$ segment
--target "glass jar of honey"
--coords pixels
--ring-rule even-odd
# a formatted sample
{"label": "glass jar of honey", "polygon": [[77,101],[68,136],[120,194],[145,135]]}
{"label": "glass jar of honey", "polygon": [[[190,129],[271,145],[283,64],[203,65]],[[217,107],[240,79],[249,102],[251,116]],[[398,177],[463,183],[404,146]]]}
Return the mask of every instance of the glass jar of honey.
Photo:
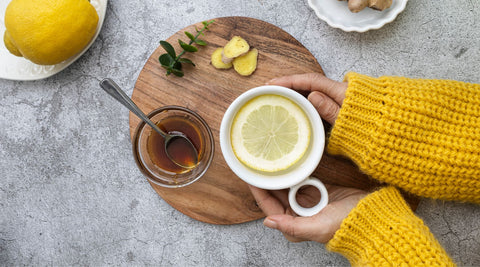
{"label": "glass jar of honey", "polygon": [[[186,135],[196,148],[198,155],[198,163],[192,168],[185,168],[178,165],[168,158],[165,151],[165,147],[164,138],[161,136],[145,123],[141,122],[136,128],[132,144],[135,161],[142,172],[147,177],[149,181],[157,185],[165,187],[180,187],[185,186],[194,182],[204,175],[212,161],[214,152],[214,142],[212,133],[206,122],[196,113],[186,108],[178,106],[166,106],[155,110],[148,114],[148,117],[161,129],[166,132],[180,132]],[[176,144],[171,144],[168,151],[173,150],[176,154],[181,156],[183,154],[187,157],[191,156],[191,151],[184,151],[186,147],[170,147]]]}

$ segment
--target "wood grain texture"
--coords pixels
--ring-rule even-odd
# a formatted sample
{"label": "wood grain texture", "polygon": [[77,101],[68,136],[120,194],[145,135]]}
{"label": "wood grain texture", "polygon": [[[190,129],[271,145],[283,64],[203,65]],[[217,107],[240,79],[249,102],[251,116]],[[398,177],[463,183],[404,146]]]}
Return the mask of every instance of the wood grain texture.
{"label": "wood grain texture", "polygon": [[[219,145],[219,130],[223,115],[230,103],[239,95],[249,89],[262,85],[274,77],[299,73],[324,72],[313,55],[299,42],[289,34],[276,26],[256,19],[243,17],[225,17],[216,19],[202,38],[208,42],[207,47],[200,47],[198,53],[190,53],[185,56],[192,60],[197,66],[184,65],[185,76],[181,78],[172,75],[166,76],[165,71],[158,62],[158,57],[165,52],[160,46],[153,52],[140,73],[135,85],[132,97],[133,101],[146,113],[165,105],[177,105],[186,107],[198,113],[209,125],[215,138],[215,150],[213,162],[204,177],[191,185],[176,189],[165,188],[151,184],[155,191],[168,203],[181,212],[197,220],[214,224],[236,224],[262,218],[264,215],[258,207],[246,184],[231,171],[224,160]],[[257,70],[249,77],[240,76],[233,69],[225,70],[217,70],[210,63],[210,56],[216,48],[224,46],[235,35],[242,36],[251,46],[259,49],[258,65]],[[324,155],[314,175],[327,183],[356,187],[368,190],[379,185],[359,171],[350,161]],[[177,39],[187,40],[184,31],[195,32],[195,26],[199,28],[204,26],[200,22],[179,31],[167,39],[177,51],[181,51]],[[134,115],[130,113],[130,132],[132,136],[140,120]]]}

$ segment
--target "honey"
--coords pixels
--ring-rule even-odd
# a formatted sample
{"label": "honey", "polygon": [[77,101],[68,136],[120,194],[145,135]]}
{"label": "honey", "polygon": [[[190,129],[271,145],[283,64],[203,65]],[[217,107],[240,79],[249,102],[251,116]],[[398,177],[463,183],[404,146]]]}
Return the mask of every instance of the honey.
{"label": "honey", "polygon": [[[174,139],[169,143],[168,149],[169,153],[176,161],[182,165],[187,166],[195,165],[195,156],[200,162],[204,145],[200,130],[185,116],[172,116],[163,119],[157,123],[157,126],[165,132],[170,133],[180,132],[187,136],[197,150],[197,155],[191,153],[195,152],[188,143],[180,138]],[[165,139],[158,133],[152,130],[147,140],[147,150],[150,158],[153,164],[164,171],[179,174],[187,172],[192,169],[183,167],[182,167],[173,162],[166,154],[165,145]]]}

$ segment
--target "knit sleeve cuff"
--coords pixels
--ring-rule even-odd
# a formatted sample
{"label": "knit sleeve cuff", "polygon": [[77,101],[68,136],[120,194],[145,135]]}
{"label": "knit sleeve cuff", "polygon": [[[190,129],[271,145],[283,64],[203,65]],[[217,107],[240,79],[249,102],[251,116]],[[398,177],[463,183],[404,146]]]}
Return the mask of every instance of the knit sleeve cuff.
{"label": "knit sleeve cuff", "polygon": [[368,154],[370,144],[374,141],[377,134],[378,123],[383,115],[382,109],[384,105],[384,100],[388,84],[385,78],[375,78],[351,72],[345,76],[345,80],[348,81],[348,87],[345,99],[328,141],[327,151],[332,154],[345,156],[351,159],[361,166],[362,166],[365,159],[365,154]]}
{"label": "knit sleeve cuff", "polygon": [[424,224],[422,220],[416,217],[396,188],[388,187],[373,193],[361,200],[357,206],[342,223],[341,227],[327,245],[327,249],[344,255],[350,262],[354,266],[398,266],[406,264],[410,266],[443,266],[453,266],[454,264]]}
{"label": "knit sleeve cuff", "polygon": [[328,138],[327,153],[347,157],[354,161],[362,171],[376,180],[396,186],[410,193],[421,196],[449,200],[458,200],[480,203],[479,183],[480,171],[480,108],[480,84],[474,84],[445,80],[412,79],[403,77],[386,76],[375,78],[355,73],[349,73],[344,77],[348,82],[348,87],[338,116]]}

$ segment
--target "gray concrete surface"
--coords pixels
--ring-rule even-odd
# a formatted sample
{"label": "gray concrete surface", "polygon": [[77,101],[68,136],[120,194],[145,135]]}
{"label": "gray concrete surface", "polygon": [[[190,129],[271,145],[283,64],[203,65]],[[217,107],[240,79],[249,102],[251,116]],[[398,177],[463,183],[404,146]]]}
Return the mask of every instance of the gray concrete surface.
{"label": "gray concrete surface", "polygon": [[[237,15],[258,18],[279,26],[303,43],[317,58],[328,76],[339,80],[349,70],[376,76],[384,74],[461,80],[480,83],[480,2],[476,0],[438,1],[410,0],[406,9],[395,21],[379,30],[362,33],[349,33],[332,28],[315,16],[306,1],[271,0],[233,1],[140,0],[126,1],[110,0],[102,33],[88,52],[66,70],[48,79],[31,82],[0,81],[0,265],[39,265],[68,266],[73,265],[248,266],[344,266],[350,264],[342,256],[325,251],[324,245],[311,242],[288,243],[279,232],[265,228],[261,220],[232,226],[215,226],[195,221],[170,207],[152,190],[132,160],[128,128],[128,112],[97,87],[99,79],[110,76],[131,94],[137,77],[146,60],[161,40],[190,24],[217,17]],[[417,212],[459,266],[480,266],[480,205],[423,200]]]}

